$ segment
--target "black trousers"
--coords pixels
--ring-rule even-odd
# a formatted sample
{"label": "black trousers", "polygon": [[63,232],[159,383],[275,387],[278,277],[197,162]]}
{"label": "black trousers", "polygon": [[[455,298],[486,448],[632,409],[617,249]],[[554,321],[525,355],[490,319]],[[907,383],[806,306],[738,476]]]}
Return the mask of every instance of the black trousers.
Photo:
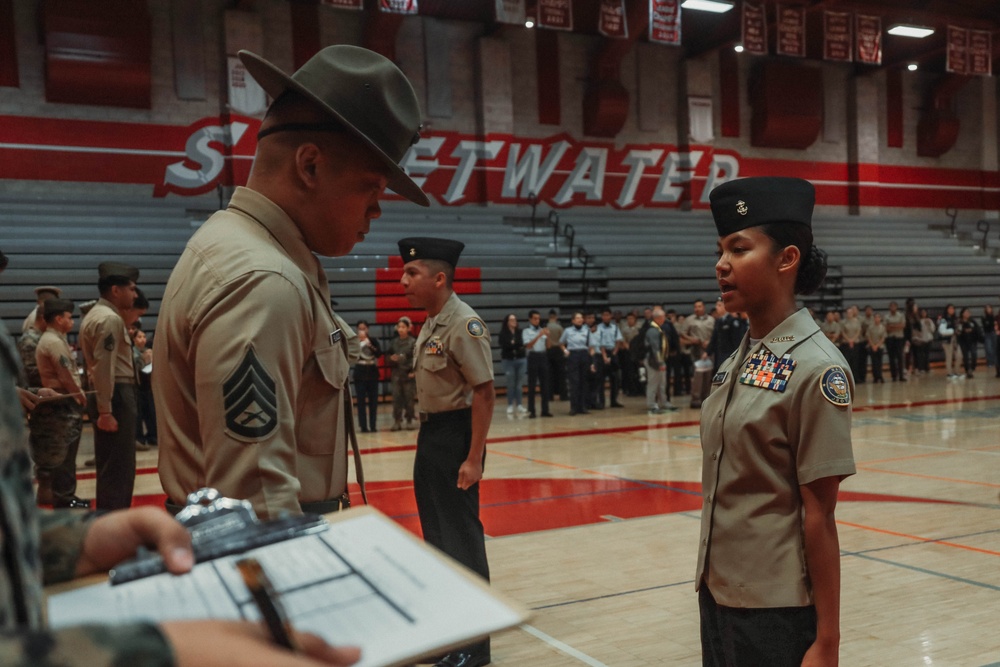
{"label": "black trousers", "polygon": [[[417,439],[417,449],[414,464],[414,490],[421,527],[425,541],[438,548],[488,581],[490,576],[485,545],[484,529],[479,517],[479,483],[464,491],[457,486],[459,468],[468,456],[471,443],[472,425],[471,408],[430,415],[427,421],[422,422]],[[489,655],[489,639],[463,649]]]}
{"label": "black trousers", "polygon": [[132,502],[136,469],[136,452],[135,441],[137,417],[137,385],[130,383],[115,383],[111,409],[112,416],[118,421],[118,430],[114,432],[104,431],[96,427],[97,415],[96,401],[92,401],[90,414],[94,427],[94,441],[96,465],[96,508],[107,510],[129,508]]}
{"label": "black trousers", "polygon": [[565,400],[567,395],[566,366],[566,359],[561,347],[553,346],[547,352],[549,361],[550,381],[550,388],[548,394],[548,400],[551,402],[556,394],[560,400]]}
{"label": "black trousers", "polygon": [[549,404],[551,390],[550,385],[549,360],[547,352],[528,352],[527,357],[527,406],[530,414],[535,415],[535,395],[537,383],[541,401],[541,413],[546,414],[550,413]]}
{"label": "black trousers", "polygon": [[613,405],[618,402],[620,383],[620,369],[617,355],[612,351],[607,351],[608,363],[604,363],[602,354],[599,350],[594,356],[596,386],[595,391],[596,406],[602,408],[606,406],[604,390],[605,380],[608,379],[610,384],[610,401]]}
{"label": "black trousers", "polygon": [[566,379],[569,390],[570,404],[570,410],[571,414],[587,412],[589,389],[588,375],[591,362],[591,357],[587,349],[569,351],[569,355],[566,359]]}
{"label": "black trousers", "polygon": [[816,638],[816,607],[749,608],[734,608],[718,605],[703,581],[699,593],[703,667],[799,667],[805,654]]}
{"label": "black trousers", "polygon": [[872,376],[873,382],[883,382],[883,348],[879,348],[876,350],[871,350],[870,352]]}
{"label": "black trousers", "polygon": [[904,339],[898,338],[886,337],[885,347],[887,352],[891,378],[895,381],[903,379],[905,367],[903,361]]}
{"label": "black trousers", "polygon": [[358,418],[358,426],[363,431],[376,431],[379,382],[377,366],[357,365],[355,369],[355,383]]}

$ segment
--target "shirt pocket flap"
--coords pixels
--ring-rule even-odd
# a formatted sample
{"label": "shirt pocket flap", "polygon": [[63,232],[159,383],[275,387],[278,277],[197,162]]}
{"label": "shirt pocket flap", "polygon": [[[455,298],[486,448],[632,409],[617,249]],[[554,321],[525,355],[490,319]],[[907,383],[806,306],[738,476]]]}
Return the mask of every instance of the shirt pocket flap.
{"label": "shirt pocket flap", "polygon": [[326,347],[315,351],[317,363],[326,382],[337,389],[343,389],[346,384],[349,373],[349,363],[343,351],[340,347]]}
{"label": "shirt pocket flap", "polygon": [[443,355],[425,355],[420,365],[426,370],[432,372],[439,372],[444,370],[447,366],[447,358]]}

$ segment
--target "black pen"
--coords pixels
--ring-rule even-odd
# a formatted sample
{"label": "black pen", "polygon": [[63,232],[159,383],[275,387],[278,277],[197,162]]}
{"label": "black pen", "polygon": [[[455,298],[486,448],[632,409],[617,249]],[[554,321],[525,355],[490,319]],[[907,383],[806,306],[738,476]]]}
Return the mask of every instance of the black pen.
{"label": "black pen", "polygon": [[299,647],[293,638],[291,625],[281,605],[279,598],[263,568],[255,558],[244,558],[235,563],[275,643],[290,650],[298,652]]}

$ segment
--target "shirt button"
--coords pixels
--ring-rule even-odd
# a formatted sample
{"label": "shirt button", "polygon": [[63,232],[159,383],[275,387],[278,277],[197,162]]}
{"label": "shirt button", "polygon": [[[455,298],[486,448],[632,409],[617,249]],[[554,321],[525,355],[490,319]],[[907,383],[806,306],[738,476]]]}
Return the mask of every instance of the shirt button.
{"label": "shirt button", "polygon": [[707,503],[711,504],[713,499],[711,495],[708,495],[706,499]]}
{"label": "shirt button", "polygon": [[713,453],[712,458],[713,461],[718,459],[718,455],[717,453]]}
{"label": "shirt button", "polygon": [[702,545],[707,545],[707,538],[702,540]]}

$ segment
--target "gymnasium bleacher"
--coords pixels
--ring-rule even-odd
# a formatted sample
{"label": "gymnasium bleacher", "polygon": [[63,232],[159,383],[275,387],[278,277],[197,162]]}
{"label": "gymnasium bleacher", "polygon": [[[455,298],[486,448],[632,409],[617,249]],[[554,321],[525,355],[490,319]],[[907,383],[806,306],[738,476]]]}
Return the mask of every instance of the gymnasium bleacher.
{"label": "gymnasium bleacher", "polygon": [[[337,311],[351,324],[362,318],[376,323],[375,334],[384,340],[394,335],[391,323],[410,309],[399,288],[398,239],[408,236],[441,236],[461,239],[467,244],[461,263],[479,274],[460,274],[456,287],[495,332],[506,313],[515,312],[523,322],[528,310],[558,307],[564,316],[583,306],[627,310],[661,302],[686,314],[694,298],[713,299],[717,289],[714,276],[715,231],[707,212],[613,210],[584,208],[536,212],[532,227],[530,206],[502,206],[422,209],[401,202],[387,202],[365,241],[346,257],[323,259]],[[168,276],[190,235],[220,203],[216,194],[185,198],[111,200],[98,195],[60,199],[0,199],[1,248],[11,261],[0,281],[0,315],[11,332],[19,333],[22,319],[33,307],[35,285],[56,284],[76,303],[96,298],[96,264],[112,257],[141,268],[141,286],[152,303],[143,326],[152,331]],[[947,303],[978,307],[997,298],[999,268],[996,249],[978,250],[967,233],[951,234],[944,215],[938,220],[865,219],[818,215],[815,222],[816,244],[828,252],[831,272],[826,291],[808,303],[818,309],[854,304],[884,308],[890,299],[902,303],[910,296],[934,314]]]}

